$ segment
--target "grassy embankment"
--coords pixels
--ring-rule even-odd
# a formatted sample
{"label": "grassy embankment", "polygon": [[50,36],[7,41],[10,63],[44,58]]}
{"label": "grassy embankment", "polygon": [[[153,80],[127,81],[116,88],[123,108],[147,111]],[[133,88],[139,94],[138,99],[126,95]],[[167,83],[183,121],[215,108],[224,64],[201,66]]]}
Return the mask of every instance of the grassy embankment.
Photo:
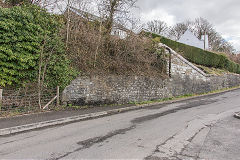
{"label": "grassy embankment", "polygon": [[238,64],[230,60],[227,56],[223,54],[219,54],[209,51],[208,51],[198,48],[180,43],[158,35],[156,34],[147,33],[147,34],[151,34],[152,38],[164,44],[165,44],[180,54],[189,61],[197,65],[205,71],[211,73],[217,73],[217,74],[225,72],[225,71],[240,74],[240,64]]}

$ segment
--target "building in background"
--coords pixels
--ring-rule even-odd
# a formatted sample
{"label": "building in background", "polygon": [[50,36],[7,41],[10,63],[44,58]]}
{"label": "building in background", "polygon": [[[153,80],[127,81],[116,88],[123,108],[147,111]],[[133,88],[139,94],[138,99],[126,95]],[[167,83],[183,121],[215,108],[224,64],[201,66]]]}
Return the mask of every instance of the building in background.
{"label": "building in background", "polygon": [[[70,14],[75,14],[76,16],[80,16],[80,17],[90,21],[103,21],[103,19],[102,19],[98,16],[92,14],[88,12],[86,12],[82,10],[69,6]],[[111,35],[117,36],[122,39],[126,38],[128,34],[129,31],[130,33],[130,30],[129,30],[122,25],[118,23],[114,22],[113,27],[111,33]],[[67,8],[65,11],[65,14],[67,14]]]}
{"label": "building in background", "polygon": [[201,36],[201,40],[200,40],[189,30],[187,30],[180,38],[178,41],[178,42],[188,45],[192,46],[206,50],[210,49],[209,48],[208,35],[203,35]]}

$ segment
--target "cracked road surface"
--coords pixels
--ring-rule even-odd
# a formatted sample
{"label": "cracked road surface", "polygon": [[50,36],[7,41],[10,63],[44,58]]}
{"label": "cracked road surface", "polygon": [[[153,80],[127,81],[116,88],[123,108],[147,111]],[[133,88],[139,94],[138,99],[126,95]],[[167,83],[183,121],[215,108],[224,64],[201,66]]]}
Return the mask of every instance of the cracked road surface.
{"label": "cracked road surface", "polygon": [[[86,121],[78,122],[66,125],[31,131],[10,136],[0,137],[0,159],[43,159],[50,160],[73,159],[148,159],[171,160],[194,160],[207,159],[216,160],[224,156],[219,156],[220,151],[226,155],[231,148],[224,149],[224,143],[229,141],[233,137],[240,134],[233,133],[232,121],[230,119],[234,113],[240,111],[240,89],[220,94],[197,98],[167,105],[160,105],[123,113]],[[240,155],[232,140],[231,145],[235,147],[235,150],[229,153],[234,154],[236,160]],[[235,120],[235,131],[240,129],[240,120]],[[223,141],[216,138],[221,138],[221,132],[228,135]],[[225,127],[221,128],[222,124]]]}

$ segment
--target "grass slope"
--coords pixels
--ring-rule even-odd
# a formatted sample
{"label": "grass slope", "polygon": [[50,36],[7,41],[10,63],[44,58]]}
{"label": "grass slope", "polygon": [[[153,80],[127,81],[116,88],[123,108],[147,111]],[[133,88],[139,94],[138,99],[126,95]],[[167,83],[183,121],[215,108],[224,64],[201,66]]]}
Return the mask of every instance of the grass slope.
{"label": "grass slope", "polygon": [[236,73],[240,74],[240,65],[230,60],[229,58],[222,54],[219,54],[208,51],[198,48],[180,43],[161,36],[151,33],[147,33],[148,35],[151,34],[152,38],[156,39],[154,40],[158,40],[162,43],[165,44],[177,52],[181,54],[185,58],[189,61],[198,65],[202,65],[203,66],[217,68],[227,70],[227,71]]}

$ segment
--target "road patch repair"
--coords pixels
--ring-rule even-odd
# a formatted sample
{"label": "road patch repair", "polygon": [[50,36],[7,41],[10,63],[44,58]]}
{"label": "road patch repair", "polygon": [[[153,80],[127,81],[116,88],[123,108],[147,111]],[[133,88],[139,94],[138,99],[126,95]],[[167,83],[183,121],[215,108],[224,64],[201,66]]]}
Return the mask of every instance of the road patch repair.
{"label": "road patch repair", "polygon": [[184,159],[195,158],[193,159],[199,158],[197,154],[201,151],[200,147],[196,153],[192,153],[188,151],[185,152],[185,149],[191,145],[192,145],[192,142],[197,141],[197,143],[202,143],[199,146],[203,145],[204,141],[210,130],[213,125],[222,120],[232,115],[235,111],[239,111],[239,108],[235,109],[233,109],[228,111],[217,114],[210,114],[206,116],[200,117],[191,121],[189,121],[188,125],[183,130],[169,138],[163,143],[157,146],[154,152],[145,159],[163,158],[176,159]]}
{"label": "road patch repair", "polygon": [[[230,90],[224,91],[217,93],[212,93],[210,94],[191,97],[168,101],[140,105],[128,106],[120,106],[120,107],[116,109],[112,109],[111,107],[108,107],[97,109],[98,107],[91,109],[87,112],[83,110],[75,111],[67,115],[66,116],[63,112],[62,115],[54,116],[53,116],[52,120],[51,117],[44,120],[43,116],[45,116],[53,114],[58,114],[57,112],[47,113],[43,113],[32,115],[27,115],[18,117],[9,118],[5,119],[5,118],[0,119],[0,136],[5,136],[13,134],[15,134],[32,130],[55,126],[58,125],[63,125],[75,122],[98,118],[111,115],[125,112],[144,108],[158,106],[156,105],[161,105],[158,107],[167,107],[167,104],[170,104],[188,100],[201,98],[218,95],[221,94],[231,91],[239,89],[239,88]],[[16,123],[21,119],[23,119],[26,118],[22,124],[14,125],[14,120]],[[37,121],[33,123],[33,122],[31,118],[27,119],[28,116],[31,116],[38,120]],[[11,124],[8,128],[8,123],[9,125],[12,119],[12,127]]]}

